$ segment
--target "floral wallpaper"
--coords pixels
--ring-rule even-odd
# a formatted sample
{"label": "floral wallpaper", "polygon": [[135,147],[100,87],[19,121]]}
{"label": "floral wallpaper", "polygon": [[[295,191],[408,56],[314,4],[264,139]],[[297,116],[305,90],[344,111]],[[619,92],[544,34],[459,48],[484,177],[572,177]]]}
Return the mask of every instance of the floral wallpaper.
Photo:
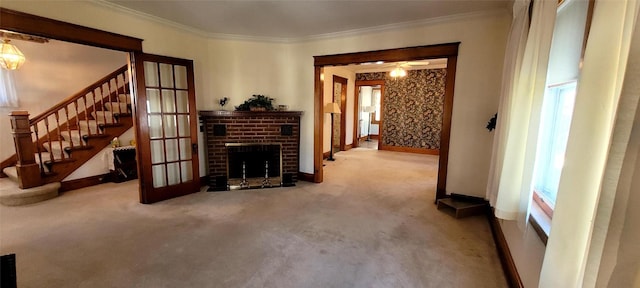
{"label": "floral wallpaper", "polygon": [[[333,140],[332,138],[333,147],[340,147],[340,139],[341,119],[340,114],[335,114],[333,117]],[[339,106],[341,102],[342,90],[342,83],[336,82],[334,82],[333,102],[339,104]]]}
{"label": "floral wallpaper", "polygon": [[433,149],[439,150],[445,90],[446,69],[430,69],[426,70],[409,70],[406,77],[396,78],[390,77],[388,73],[383,72],[369,73],[356,73],[356,80],[385,80],[385,95],[383,95],[383,104],[382,113],[383,119],[382,128],[382,144],[390,146]]}

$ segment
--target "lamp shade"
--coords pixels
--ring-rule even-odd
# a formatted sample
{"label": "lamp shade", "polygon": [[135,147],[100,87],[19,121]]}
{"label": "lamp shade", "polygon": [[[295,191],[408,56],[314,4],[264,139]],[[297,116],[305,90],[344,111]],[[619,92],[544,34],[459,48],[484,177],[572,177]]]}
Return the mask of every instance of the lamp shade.
{"label": "lamp shade", "polygon": [[339,106],[337,103],[331,102],[333,103],[329,103],[325,104],[324,109],[324,113],[341,114],[341,111]]}
{"label": "lamp shade", "polygon": [[9,40],[4,40],[4,43],[0,43],[0,64],[4,69],[13,70],[18,69],[25,61],[25,57],[19,49],[15,46],[9,43]]}
{"label": "lamp shade", "polygon": [[372,113],[376,111],[376,110],[375,106],[365,106],[363,110],[363,112],[370,113]]}

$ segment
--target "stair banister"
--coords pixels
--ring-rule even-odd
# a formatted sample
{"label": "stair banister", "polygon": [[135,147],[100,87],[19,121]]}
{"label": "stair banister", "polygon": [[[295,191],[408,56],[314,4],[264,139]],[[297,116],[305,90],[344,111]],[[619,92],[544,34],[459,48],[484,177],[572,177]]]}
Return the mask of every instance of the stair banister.
{"label": "stair banister", "polygon": [[[126,72],[127,70],[127,65],[124,66],[115,71],[92,84],[87,87],[81,91],[63,100],[54,106],[31,119],[32,123],[38,122],[51,115],[56,111],[62,109],[66,106],[71,104],[77,99],[82,97],[86,94],[92,92],[95,88],[99,87],[104,83],[117,76]],[[87,106],[88,110],[93,111],[93,107]]]}
{"label": "stair banister", "polygon": [[[1,170],[17,164],[20,181],[20,187],[33,187],[61,180],[85,162],[70,163],[77,161],[69,155],[74,151],[89,158],[93,156],[79,151],[87,151],[94,148],[87,144],[88,139],[96,139],[94,143],[99,143],[96,147],[108,145],[108,140],[103,139],[98,135],[105,133],[100,123],[104,123],[106,127],[118,126],[115,116],[122,114],[119,94],[128,94],[129,90],[127,81],[128,66],[124,65],[117,70],[88,86],[79,92],[64,99],[49,109],[30,119],[28,111],[15,111],[10,114],[17,153],[0,162],[0,177],[7,177]],[[113,109],[113,104],[118,102],[117,111],[105,112],[108,104],[108,109]],[[50,171],[53,164],[58,164],[63,170]],[[86,135],[81,133],[81,123],[87,125]],[[74,139],[71,130],[78,130],[78,139]],[[116,129],[117,133],[123,133],[123,126]],[[36,155],[27,155],[27,149]],[[96,111],[104,111],[101,113],[92,114]],[[126,125],[132,125],[128,119]],[[107,114],[111,120],[107,121]],[[28,125],[26,129],[21,125]],[[24,145],[28,142],[32,145]],[[64,137],[69,138],[67,142]],[[37,169],[31,168],[35,165]],[[111,86],[112,81],[115,85]]]}
{"label": "stair banister", "polygon": [[40,166],[36,163],[31,128],[29,118],[29,113],[26,111],[13,111],[9,114],[11,125],[12,133],[14,140],[17,162],[16,168],[19,180],[19,187],[23,189],[35,187],[42,185],[42,179],[40,170]]}

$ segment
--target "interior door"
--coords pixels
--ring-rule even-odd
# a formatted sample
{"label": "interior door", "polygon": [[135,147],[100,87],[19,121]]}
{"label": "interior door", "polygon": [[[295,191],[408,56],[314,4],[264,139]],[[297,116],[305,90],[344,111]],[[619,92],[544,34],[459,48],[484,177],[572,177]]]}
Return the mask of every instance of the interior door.
{"label": "interior door", "polygon": [[193,61],[189,60],[141,53],[135,53],[134,58],[135,79],[137,96],[136,107],[136,123],[138,128],[136,135],[138,151],[140,187],[140,202],[147,204],[199,191],[200,187],[197,148],[197,117],[195,105],[195,99]]}

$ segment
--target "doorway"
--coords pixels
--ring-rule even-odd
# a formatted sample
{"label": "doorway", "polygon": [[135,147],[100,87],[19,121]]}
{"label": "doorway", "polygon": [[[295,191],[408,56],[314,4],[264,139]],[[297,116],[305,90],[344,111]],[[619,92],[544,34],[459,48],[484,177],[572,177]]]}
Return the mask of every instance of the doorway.
{"label": "doorway", "polygon": [[[60,21],[8,9],[0,8],[0,29],[20,33],[124,52],[128,52],[130,83],[135,83],[131,94],[136,142],[140,144],[137,149],[140,201],[146,204],[177,196],[171,193],[164,193],[162,187],[172,187],[168,184],[176,184],[175,179],[168,179],[168,174],[178,171],[180,175],[178,183],[190,182],[187,190],[183,190],[181,195],[198,191],[199,187],[198,165],[197,158],[191,160],[190,155],[183,155],[185,151],[197,154],[197,123],[195,113],[195,95],[193,81],[193,61],[180,59],[144,54],[142,50],[142,39],[122,35]],[[159,130],[152,131],[149,122],[154,115],[149,115],[147,97],[138,98],[138,92],[145,96],[148,88],[159,88],[160,100],[165,95],[174,95],[174,101],[161,101],[161,109],[174,107],[171,111],[161,110],[160,119]],[[162,63],[171,67],[171,72],[164,76],[171,76],[172,86],[159,85],[155,87],[144,81],[147,62]],[[155,174],[147,169],[152,166],[150,139],[162,139],[163,157],[156,166],[164,168],[164,174],[158,170]],[[187,94],[187,106],[181,106],[189,111],[187,112],[176,110],[184,101],[178,102],[177,94]],[[177,87],[176,68],[182,72],[177,74],[184,76],[180,81],[189,84],[185,87]],[[186,116],[187,121],[180,122],[180,116]],[[157,74],[163,81],[170,78]],[[153,136],[158,131],[162,137]],[[163,175],[165,182],[158,182]],[[169,158],[169,155],[177,156],[177,159]],[[169,166],[176,168],[169,171]],[[176,135],[171,134],[175,131]]]}
{"label": "doorway", "polygon": [[447,58],[445,92],[440,143],[440,154],[438,164],[438,177],[436,193],[436,199],[446,198],[446,184],[452,109],[454,93],[457,56],[460,42],[452,43],[374,51],[318,56],[314,56],[314,86],[315,90],[314,97],[314,182],[319,183],[323,181],[322,152],[322,140],[324,120],[322,113],[323,97],[323,87],[321,78],[325,66],[339,66],[379,61],[394,62],[443,58]]}
{"label": "doorway", "polygon": [[354,110],[354,115],[358,115],[354,119],[354,147],[360,147],[372,149],[379,149],[379,144],[382,137],[383,108],[382,104],[384,98],[385,80],[357,80],[355,83],[355,103],[357,103]]}

